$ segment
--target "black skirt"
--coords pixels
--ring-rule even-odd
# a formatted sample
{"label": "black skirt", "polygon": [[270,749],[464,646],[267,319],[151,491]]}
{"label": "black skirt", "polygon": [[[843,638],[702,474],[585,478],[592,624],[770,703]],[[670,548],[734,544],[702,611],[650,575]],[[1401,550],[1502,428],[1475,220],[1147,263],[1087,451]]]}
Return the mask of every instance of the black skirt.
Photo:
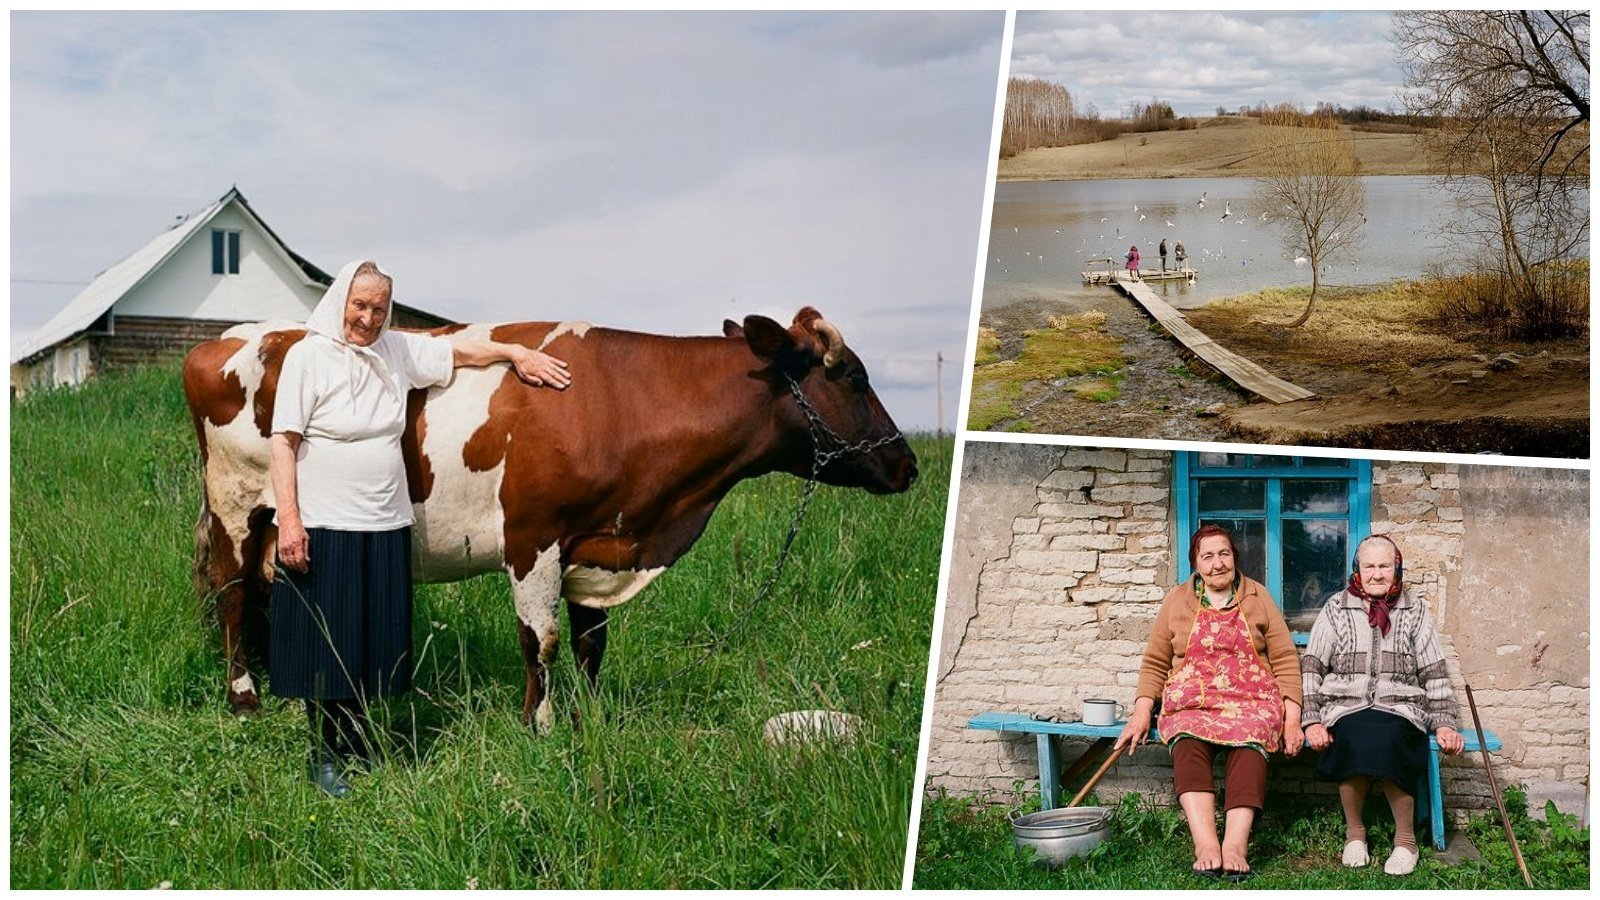
{"label": "black skirt", "polygon": [[279,559],[271,602],[270,685],[273,694],[285,697],[325,699],[366,698],[399,694],[410,689],[412,670],[412,615],[411,528],[364,532],[309,528],[309,572],[301,574],[284,568]]}
{"label": "black skirt", "polygon": [[1385,779],[1395,784],[1409,795],[1414,794],[1417,784],[1427,769],[1428,736],[1404,717],[1374,709],[1367,709],[1343,716],[1329,729],[1333,739],[1332,745],[1320,753],[1315,774],[1321,779],[1341,782],[1360,775]]}

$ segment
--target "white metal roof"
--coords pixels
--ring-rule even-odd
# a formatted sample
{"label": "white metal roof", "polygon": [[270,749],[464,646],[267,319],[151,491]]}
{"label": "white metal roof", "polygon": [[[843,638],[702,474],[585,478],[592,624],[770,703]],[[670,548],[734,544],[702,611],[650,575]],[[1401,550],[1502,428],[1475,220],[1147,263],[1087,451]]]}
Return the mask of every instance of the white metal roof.
{"label": "white metal roof", "polygon": [[231,188],[222,198],[159,235],[141,248],[99,274],[88,286],[23,344],[13,349],[11,362],[16,363],[34,355],[86,329],[132,289],[143,281],[224,208],[236,201],[248,217],[262,228],[278,251],[284,254],[304,276],[308,284],[332,281],[324,273],[289,250],[253,211],[236,188]]}

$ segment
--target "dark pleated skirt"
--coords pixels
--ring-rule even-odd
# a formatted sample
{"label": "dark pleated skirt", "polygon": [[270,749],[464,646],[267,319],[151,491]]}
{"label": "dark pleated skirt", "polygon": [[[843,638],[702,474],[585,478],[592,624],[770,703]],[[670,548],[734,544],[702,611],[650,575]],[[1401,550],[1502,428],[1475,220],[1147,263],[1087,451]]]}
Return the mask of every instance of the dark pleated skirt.
{"label": "dark pleated skirt", "polygon": [[272,693],[283,697],[329,699],[366,698],[399,694],[410,689],[412,669],[412,615],[411,528],[386,531],[359,532],[309,528],[309,572],[301,574],[284,568],[279,560],[272,596],[270,656]]}
{"label": "dark pleated skirt", "polygon": [[1341,717],[1330,730],[1333,744],[1319,755],[1316,772],[1318,777],[1326,780],[1343,781],[1362,775],[1390,780],[1408,794],[1413,794],[1419,779],[1426,773],[1428,736],[1403,717],[1374,709],[1367,709]]}

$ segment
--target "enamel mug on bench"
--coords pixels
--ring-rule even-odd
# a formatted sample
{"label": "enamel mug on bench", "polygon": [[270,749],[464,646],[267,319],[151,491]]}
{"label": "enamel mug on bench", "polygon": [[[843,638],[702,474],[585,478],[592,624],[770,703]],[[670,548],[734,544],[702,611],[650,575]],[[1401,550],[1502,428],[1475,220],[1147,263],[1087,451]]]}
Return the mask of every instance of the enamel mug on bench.
{"label": "enamel mug on bench", "polygon": [[1126,708],[1121,704],[1109,699],[1085,699],[1083,703],[1083,710],[1082,721],[1085,725],[1096,726],[1113,726],[1125,716]]}

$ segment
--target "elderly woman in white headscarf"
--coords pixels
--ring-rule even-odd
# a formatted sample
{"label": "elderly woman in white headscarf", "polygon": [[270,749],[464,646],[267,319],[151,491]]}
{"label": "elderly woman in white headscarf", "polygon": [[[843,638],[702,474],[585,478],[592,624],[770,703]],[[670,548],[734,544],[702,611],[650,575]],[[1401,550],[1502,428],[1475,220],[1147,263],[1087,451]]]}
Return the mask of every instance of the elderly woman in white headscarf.
{"label": "elderly woman in white headscarf", "polygon": [[393,279],[372,261],[346,264],[307,321],[308,334],[288,351],[281,368],[271,429],[271,479],[276,498],[278,570],[271,607],[271,689],[279,696],[305,699],[314,742],[309,777],[326,795],[343,798],[351,789],[343,771],[352,758],[370,755],[365,707],[370,699],[409,690],[412,662],[411,509],[401,448],[408,391],[449,383],[455,367],[507,362],[526,383],[564,389],[570,381],[564,362],[524,346],[483,341],[460,341],[389,330]]}

